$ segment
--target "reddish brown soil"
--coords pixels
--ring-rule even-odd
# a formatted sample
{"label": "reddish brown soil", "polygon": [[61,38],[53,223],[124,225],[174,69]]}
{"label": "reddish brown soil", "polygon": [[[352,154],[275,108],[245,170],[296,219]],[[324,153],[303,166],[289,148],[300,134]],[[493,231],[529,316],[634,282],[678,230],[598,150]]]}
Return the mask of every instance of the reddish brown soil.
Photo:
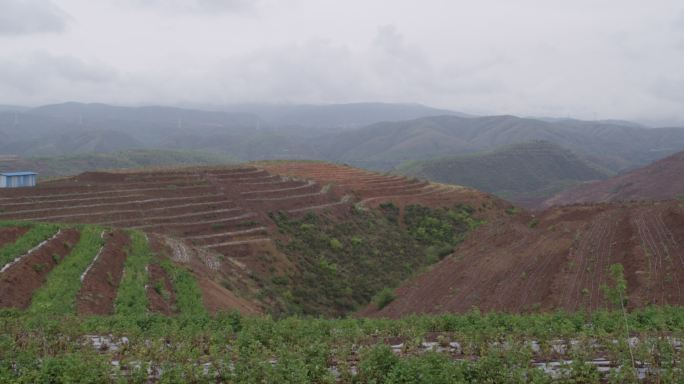
{"label": "reddish brown soil", "polygon": [[0,247],[5,245],[14,243],[17,239],[27,232],[30,229],[27,227],[9,227],[7,228],[0,228]]}
{"label": "reddish brown soil", "polygon": [[124,264],[130,245],[130,238],[124,231],[118,230],[113,232],[105,234],[105,244],[98,258],[87,272],[84,277],[81,288],[78,294],[76,302],[77,310],[79,314],[95,315],[104,315],[113,314],[114,310],[114,303],[123,272]]}
{"label": "reddish brown soil", "polygon": [[203,292],[204,307],[211,313],[215,313],[220,311],[225,312],[236,310],[243,314],[252,315],[260,314],[263,312],[251,302],[240,297],[231,292],[212,280],[205,278],[200,278],[198,283]]}
{"label": "reddish brown soil", "polygon": [[526,312],[540,310],[576,310],[581,308],[593,310],[609,306],[602,289],[603,285],[612,284],[609,274],[610,265],[618,263],[623,265],[628,283],[629,306],[633,308],[653,304],[684,305],[684,299],[684,223],[684,209],[676,202],[664,202],[659,204],[645,203],[565,207],[544,212],[537,218],[538,224],[532,228],[525,221],[501,219],[483,226],[474,233],[448,257],[428,271],[419,275],[396,290],[397,299],[380,311],[370,306],[360,313],[366,315],[397,317],[412,313],[464,312],[476,307],[484,311]]}
{"label": "reddish brown soil", "polygon": [[49,272],[70,253],[74,245],[78,242],[80,235],[76,229],[65,229],[53,239],[48,241],[42,246],[24,257],[0,275],[0,307],[27,308],[30,304],[34,292],[43,285]]}
{"label": "reddish brown soil", "polygon": [[167,315],[171,315],[177,312],[175,307],[176,299],[171,280],[162,267],[158,264],[150,264],[148,267],[149,279],[149,283],[147,287],[147,295],[149,302],[149,307],[150,311],[160,313]]}
{"label": "reddish brown soil", "polygon": [[643,200],[664,200],[680,198],[684,193],[684,152],[681,152],[642,168],[605,180],[587,183],[563,192],[543,202],[542,207],[580,203],[588,203]]}

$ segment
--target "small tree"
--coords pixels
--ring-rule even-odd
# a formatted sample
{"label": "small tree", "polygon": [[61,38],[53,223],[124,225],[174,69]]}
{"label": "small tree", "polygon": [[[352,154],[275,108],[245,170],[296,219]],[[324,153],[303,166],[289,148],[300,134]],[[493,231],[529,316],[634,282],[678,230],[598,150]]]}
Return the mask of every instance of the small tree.
{"label": "small tree", "polygon": [[637,380],[636,365],[632,347],[629,341],[629,337],[630,333],[629,328],[629,323],[627,317],[626,307],[628,302],[627,291],[627,282],[624,276],[624,268],[620,263],[610,265],[610,275],[613,285],[611,288],[604,284],[602,288],[607,299],[611,301],[612,305],[620,309],[623,315],[625,338],[629,351],[632,364],[632,374],[634,379]]}
{"label": "small tree", "polygon": [[626,307],[628,302],[627,289],[627,282],[624,276],[624,268],[620,263],[610,265],[610,279],[612,283],[612,287],[604,284],[602,287],[605,297],[614,307],[622,309]]}

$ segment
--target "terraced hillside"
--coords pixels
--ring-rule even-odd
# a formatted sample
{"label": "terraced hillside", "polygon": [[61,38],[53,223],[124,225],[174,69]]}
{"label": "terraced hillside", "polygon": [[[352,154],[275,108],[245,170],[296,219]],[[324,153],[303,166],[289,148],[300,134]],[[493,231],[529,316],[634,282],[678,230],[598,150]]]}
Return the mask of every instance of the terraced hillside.
{"label": "terraced hillside", "polygon": [[39,224],[24,222],[6,222],[0,222],[1,233],[22,233],[11,241],[6,237],[0,247],[0,308],[15,308],[38,314],[58,315],[79,314],[85,315],[142,314],[147,312],[186,315],[195,315],[218,309],[239,309],[247,313],[258,313],[258,308],[249,303],[236,301],[230,297],[223,297],[223,305],[217,307],[203,295],[198,279],[188,270],[174,264],[168,257],[169,252],[161,247],[152,248],[157,240],[137,231],[114,230],[104,227],[92,225]]}
{"label": "terraced hillside", "polygon": [[574,311],[581,309],[592,311],[612,306],[604,287],[612,288],[615,284],[611,270],[614,265],[622,265],[627,284],[628,308],[642,307],[652,304],[684,305],[684,206],[675,201],[656,203],[635,203],[570,206],[547,210],[535,218],[526,213],[509,211],[512,219],[503,218],[479,229],[455,250],[454,254],[442,261],[429,271],[406,283],[396,291],[397,299],[378,312],[375,308],[368,308],[365,313],[378,315],[399,316],[414,313],[464,312],[476,307],[484,311],[504,311],[521,312],[562,309]]}
{"label": "terraced hillside", "polygon": [[[418,268],[436,261],[457,244],[481,220],[501,212],[508,205],[495,198],[467,188],[439,185],[402,177],[382,175],[349,167],[324,163],[276,162],[239,167],[179,169],[156,172],[105,173],[92,172],[65,179],[44,183],[35,188],[0,191],[0,220],[13,220],[21,222],[84,223],[115,229],[105,237],[125,247],[129,242],[119,229],[139,230],[149,234],[154,250],[166,250],[172,260],[191,269],[199,282],[207,310],[237,309],[249,312],[263,311],[343,314],[364,304],[385,285],[394,286]],[[336,292],[320,286],[302,285],[302,276],[335,270],[331,280],[342,281],[358,272],[351,248],[361,243],[375,242],[365,271],[379,273],[385,267],[386,278],[352,287],[342,284]],[[102,254],[116,255],[112,265],[93,269],[93,273],[109,273],[104,280],[119,281],[124,257],[106,247]],[[114,298],[112,287],[101,296],[79,295],[87,303],[80,307],[99,314],[101,300]],[[422,232],[429,218],[454,232],[448,237],[431,237]],[[293,244],[319,241],[319,254],[308,255],[310,247],[296,248]],[[83,280],[83,286],[102,286],[102,279]],[[404,222],[407,208],[415,222],[407,227]],[[340,292],[346,292],[346,299],[330,304]],[[308,295],[324,298],[322,302],[312,303]],[[389,245],[389,238],[409,240]],[[149,276],[159,274],[159,268],[149,268]],[[374,228],[366,228],[367,223],[374,223]],[[159,309],[165,305],[156,299]],[[313,230],[305,233],[308,223]]]}

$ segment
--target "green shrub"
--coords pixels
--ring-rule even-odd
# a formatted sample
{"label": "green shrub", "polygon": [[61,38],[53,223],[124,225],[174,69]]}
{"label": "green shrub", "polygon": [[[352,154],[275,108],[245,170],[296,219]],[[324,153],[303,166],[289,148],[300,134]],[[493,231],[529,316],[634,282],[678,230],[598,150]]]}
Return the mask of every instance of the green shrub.
{"label": "green shrub", "polygon": [[373,301],[378,309],[382,309],[392,302],[395,298],[393,290],[389,288],[384,288],[374,297]]}
{"label": "green shrub", "polygon": [[334,250],[341,250],[343,247],[342,243],[338,240],[334,238],[332,238],[329,243],[330,244],[330,248]]}
{"label": "green shrub", "polygon": [[359,365],[359,370],[357,379],[359,383],[369,383],[382,384],[388,382],[387,377],[395,368],[399,362],[399,358],[395,356],[390,347],[384,344],[379,344],[362,353],[361,359]]}
{"label": "green shrub", "polygon": [[513,206],[506,208],[505,212],[509,215],[514,215],[518,213],[519,211],[519,209],[517,207]]}

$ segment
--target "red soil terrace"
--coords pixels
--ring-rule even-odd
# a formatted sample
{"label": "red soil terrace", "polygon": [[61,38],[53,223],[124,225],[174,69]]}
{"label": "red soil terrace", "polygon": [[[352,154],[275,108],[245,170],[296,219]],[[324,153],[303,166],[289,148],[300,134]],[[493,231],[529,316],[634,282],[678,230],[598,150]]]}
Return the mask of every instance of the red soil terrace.
{"label": "red soil terrace", "polygon": [[[281,272],[294,268],[286,256],[279,252],[273,240],[281,240],[275,224],[269,217],[270,212],[282,211],[295,215],[312,211],[317,212],[325,211],[342,218],[355,207],[372,208],[384,202],[392,202],[401,208],[408,204],[417,203],[432,207],[451,206],[458,203],[499,208],[484,211],[483,215],[494,215],[510,205],[501,200],[480,192],[462,187],[432,184],[419,180],[381,174],[341,165],[309,162],[264,162],[241,167],[201,168],[118,173],[90,172],[74,177],[43,183],[32,189],[0,189],[0,220],[15,220],[99,224],[107,227],[139,229],[149,234],[156,253],[189,267],[197,278],[204,295],[205,307],[212,311],[236,309],[248,313],[260,313],[268,304],[241,297],[236,292],[258,292],[260,284],[249,276],[265,276],[274,270]],[[83,288],[79,295],[78,308],[81,313],[105,314],[112,312],[112,304],[121,273],[129,240],[119,231],[108,239],[103,252],[84,276]],[[167,299],[147,289],[153,310],[168,313],[173,312],[173,298]],[[153,266],[149,269],[154,282],[160,278],[168,291],[167,277]]]}

